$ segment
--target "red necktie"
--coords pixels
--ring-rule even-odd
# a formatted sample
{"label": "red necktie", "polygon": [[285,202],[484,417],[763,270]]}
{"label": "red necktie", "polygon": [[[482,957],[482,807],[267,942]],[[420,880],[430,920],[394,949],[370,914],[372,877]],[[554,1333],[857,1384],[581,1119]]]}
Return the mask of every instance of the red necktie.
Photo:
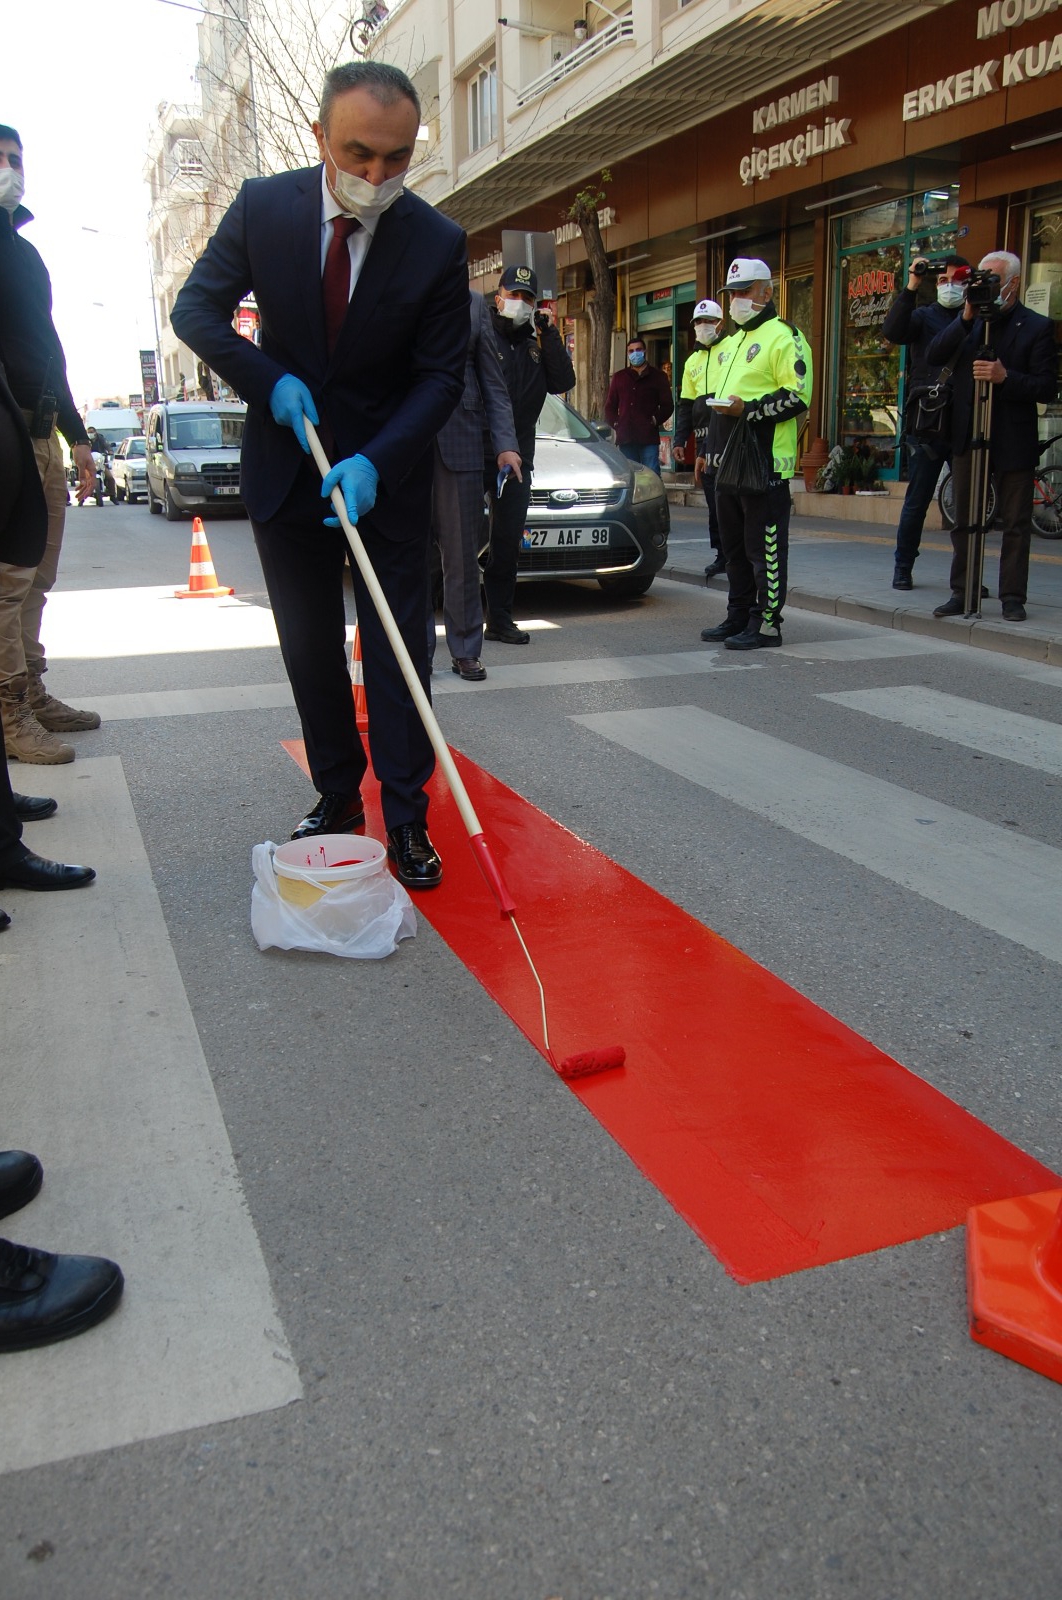
{"label": "red necktie", "polygon": [[327,343],[330,352],[334,349],[347,312],[350,296],[350,255],[347,241],[351,233],[361,225],[356,218],[338,215],[333,220],[333,235],[327,251],[322,281],[322,287]]}

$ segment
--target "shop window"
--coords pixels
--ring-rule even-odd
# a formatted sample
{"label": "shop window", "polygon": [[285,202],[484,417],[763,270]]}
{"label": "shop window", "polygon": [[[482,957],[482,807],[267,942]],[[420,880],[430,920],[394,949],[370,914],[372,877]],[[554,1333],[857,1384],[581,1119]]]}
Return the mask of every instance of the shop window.
{"label": "shop window", "polygon": [[469,152],[473,153],[494,141],[497,133],[497,75],[496,62],[490,61],[478,69],[468,81],[468,112]]}
{"label": "shop window", "polygon": [[[1062,196],[1053,202],[1035,210],[1031,215],[1023,300],[1032,309],[1050,317],[1055,323],[1056,348],[1058,352],[1059,378],[1062,383],[1062,320]],[[1040,439],[1054,441],[1044,459],[1049,465],[1062,465],[1062,442],[1055,438],[1062,428],[1062,402],[1057,400],[1047,406],[1045,415],[1040,418]]]}

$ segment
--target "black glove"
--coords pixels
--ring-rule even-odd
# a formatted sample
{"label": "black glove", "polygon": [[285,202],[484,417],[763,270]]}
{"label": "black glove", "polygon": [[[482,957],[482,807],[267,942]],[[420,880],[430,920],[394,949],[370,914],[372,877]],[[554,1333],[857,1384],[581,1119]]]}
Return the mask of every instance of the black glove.
{"label": "black glove", "polygon": [[547,314],[542,312],[536,311],[534,317],[535,327],[540,334],[544,334],[549,331],[551,325],[550,320]]}

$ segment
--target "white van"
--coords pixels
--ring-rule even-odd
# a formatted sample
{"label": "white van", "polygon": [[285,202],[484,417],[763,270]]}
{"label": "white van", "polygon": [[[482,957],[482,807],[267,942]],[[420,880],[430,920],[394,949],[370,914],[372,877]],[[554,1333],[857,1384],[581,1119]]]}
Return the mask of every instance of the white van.
{"label": "white van", "polygon": [[140,418],[135,410],[117,405],[86,409],[84,416],[86,429],[95,429],[105,440],[109,448],[109,454],[113,455],[122,440],[132,435],[139,435],[142,431]]}
{"label": "white van", "polygon": [[171,401],[153,405],[145,421],[148,508],[154,515],[164,511],[168,520],[176,521],[186,514],[209,515],[226,505],[242,511],[240,495],[240,452],[247,405],[236,401]]}

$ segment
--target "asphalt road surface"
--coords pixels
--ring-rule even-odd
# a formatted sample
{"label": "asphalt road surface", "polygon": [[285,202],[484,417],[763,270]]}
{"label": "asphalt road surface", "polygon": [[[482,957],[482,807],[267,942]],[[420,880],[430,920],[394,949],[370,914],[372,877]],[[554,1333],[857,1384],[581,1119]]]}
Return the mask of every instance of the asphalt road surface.
{"label": "asphalt road surface", "polygon": [[[5,1145],[34,1148],[46,1164],[44,1192],[4,1230],[27,1244],[114,1254],[127,1273],[118,1313],[81,1339],[0,1362],[0,1591],[6,1600],[242,1599],[679,1600],[1058,1600],[1062,1562],[1062,1388],[969,1340],[962,1228],[754,1284],[739,1284],[550,1068],[422,916],[417,935],[384,963],[258,951],[249,932],[250,847],[286,836],[313,796],[280,741],[299,736],[246,520],[211,522],[210,551],[232,603],[173,602],[187,578],[190,532],[133,507],[71,508],[60,582],[45,615],[52,691],[104,715],[65,768],[11,767],[15,788],[59,797],[59,816],[28,830],[34,849],[97,866],[98,883],[74,895],[3,894],[15,924],[3,937]],[[640,602],[616,603],[589,584],[522,585],[516,607],[531,646],[485,645],[486,684],[459,684],[439,647],[435,702],[450,743],[1053,1171],[1062,1170],[1058,1083],[1062,941],[1062,671],[1016,658],[792,609],[782,649],[737,658],[697,636],[724,613],[724,594],[662,581]],[[590,992],[638,925],[601,930],[587,908],[578,979]],[[755,1016],[736,1018],[719,995],[719,1028],[746,1025],[750,1082],[764,1046]],[[852,1204],[867,1205],[866,1174],[852,1170]],[[689,1070],[711,1062],[711,1025]]]}

